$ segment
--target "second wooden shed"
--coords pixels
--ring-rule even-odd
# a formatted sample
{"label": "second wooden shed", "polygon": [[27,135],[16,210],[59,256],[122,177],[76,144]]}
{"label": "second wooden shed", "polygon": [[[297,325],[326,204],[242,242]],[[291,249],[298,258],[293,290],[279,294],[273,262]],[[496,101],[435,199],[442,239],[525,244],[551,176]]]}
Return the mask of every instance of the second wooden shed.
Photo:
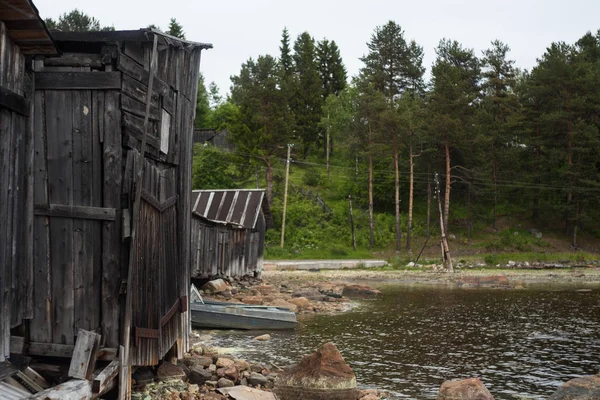
{"label": "second wooden shed", "polygon": [[204,279],[218,277],[229,277],[259,274],[262,270],[266,229],[274,227],[273,220],[264,190],[241,189],[237,190],[201,190],[193,191],[192,202],[191,265],[191,274],[193,278]]}

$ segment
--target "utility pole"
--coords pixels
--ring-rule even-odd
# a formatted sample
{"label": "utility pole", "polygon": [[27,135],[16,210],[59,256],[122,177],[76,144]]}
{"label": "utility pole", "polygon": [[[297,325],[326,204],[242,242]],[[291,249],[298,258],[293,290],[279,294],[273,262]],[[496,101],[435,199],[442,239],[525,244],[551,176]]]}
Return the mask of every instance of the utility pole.
{"label": "utility pole", "polygon": [[440,191],[439,184],[439,177],[437,171],[435,174],[436,196],[437,196],[439,216],[440,221],[441,241],[441,246],[444,266],[449,272],[453,272],[453,268],[450,254],[446,236],[442,211]]}
{"label": "utility pole", "polygon": [[293,146],[293,144],[288,144],[287,158],[286,167],[285,186],[284,195],[283,214],[282,219],[281,242],[280,247],[284,248],[285,225],[287,202],[288,187],[289,175],[290,161],[291,149]]}
{"label": "utility pole", "polygon": [[348,199],[349,203],[350,219],[351,228],[352,242],[353,248],[356,252],[357,247],[356,246],[356,239],[354,226],[353,217],[352,197],[349,194]]}

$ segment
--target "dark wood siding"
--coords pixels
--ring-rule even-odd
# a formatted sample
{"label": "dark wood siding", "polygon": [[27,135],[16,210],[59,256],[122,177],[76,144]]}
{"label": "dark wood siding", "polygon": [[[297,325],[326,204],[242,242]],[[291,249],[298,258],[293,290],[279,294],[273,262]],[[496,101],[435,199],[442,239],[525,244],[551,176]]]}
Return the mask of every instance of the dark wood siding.
{"label": "dark wood siding", "polygon": [[[188,346],[189,317],[185,304],[189,291],[192,137],[201,48],[190,46],[160,46],[158,63],[152,91],[149,129],[144,134],[144,114],[149,82],[150,47],[147,42],[113,41],[89,45],[76,39],[58,43],[64,52],[63,56],[35,61],[35,74],[39,73],[40,86],[35,90],[32,128],[35,132],[31,162],[35,171],[31,200],[32,264],[32,298],[26,340],[39,343],[74,344],[78,329],[95,330],[102,334],[103,346],[115,348],[123,343],[123,323],[130,250],[135,252],[131,266],[133,279],[130,357],[133,365],[155,365],[176,343],[179,356]],[[131,241],[131,230],[134,190],[142,190],[136,238]],[[135,165],[144,165],[141,188],[133,186]],[[145,154],[139,152],[145,134],[147,142]],[[2,197],[2,207],[9,201]],[[11,139],[11,147],[19,143]]]}
{"label": "dark wood siding", "polygon": [[26,60],[19,47],[15,45],[9,37],[4,23],[0,20],[0,363],[9,355],[10,329],[20,324],[23,319],[30,318],[33,313],[32,278],[33,274],[32,246],[33,218],[32,187],[33,147],[33,130],[31,126],[33,78],[31,69],[26,66]]}

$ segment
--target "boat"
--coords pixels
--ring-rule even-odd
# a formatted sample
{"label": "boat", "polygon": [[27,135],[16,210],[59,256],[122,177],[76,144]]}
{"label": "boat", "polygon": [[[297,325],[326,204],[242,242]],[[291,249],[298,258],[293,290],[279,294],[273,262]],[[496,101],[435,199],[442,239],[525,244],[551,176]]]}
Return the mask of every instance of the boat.
{"label": "boat", "polygon": [[204,299],[192,284],[190,300],[190,305],[192,324],[194,328],[215,329],[269,330],[283,330],[294,329],[297,325],[296,313],[287,308],[272,306],[265,306],[220,302]]}

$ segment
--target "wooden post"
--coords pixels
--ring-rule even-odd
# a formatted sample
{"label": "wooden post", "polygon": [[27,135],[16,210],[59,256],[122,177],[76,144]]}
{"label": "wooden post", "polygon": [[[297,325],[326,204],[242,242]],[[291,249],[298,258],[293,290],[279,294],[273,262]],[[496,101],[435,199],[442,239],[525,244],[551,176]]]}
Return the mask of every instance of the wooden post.
{"label": "wooden post", "polygon": [[293,144],[288,144],[287,158],[286,167],[285,188],[284,193],[284,198],[283,211],[282,222],[281,241],[280,248],[284,248],[285,224],[286,215],[287,201],[288,187],[289,175],[290,161],[291,149],[293,146]]}
{"label": "wooden post", "polygon": [[149,76],[148,88],[146,100],[146,106],[144,120],[144,128],[140,150],[139,162],[135,167],[135,181],[134,185],[135,191],[135,198],[133,206],[133,218],[131,226],[131,243],[129,256],[126,301],[123,332],[123,346],[120,347],[120,371],[119,400],[129,400],[131,397],[131,381],[130,377],[131,369],[130,345],[132,312],[133,302],[133,268],[135,261],[136,252],[135,247],[137,226],[139,218],[140,206],[145,160],[145,153],[149,120],[151,102],[155,70],[157,61],[157,42],[158,36],[154,34]]}
{"label": "wooden post", "polygon": [[436,193],[438,203],[438,207],[440,223],[441,239],[441,244],[443,260],[444,267],[449,271],[447,272],[453,272],[453,268],[448,245],[446,235],[445,233],[444,218],[442,211],[441,200],[439,185],[439,177],[436,171],[435,177]]}
{"label": "wooden post", "polygon": [[351,195],[348,196],[349,206],[350,216],[351,232],[353,249],[356,251],[357,248],[356,243],[355,228],[354,230],[353,214],[352,199]]}

